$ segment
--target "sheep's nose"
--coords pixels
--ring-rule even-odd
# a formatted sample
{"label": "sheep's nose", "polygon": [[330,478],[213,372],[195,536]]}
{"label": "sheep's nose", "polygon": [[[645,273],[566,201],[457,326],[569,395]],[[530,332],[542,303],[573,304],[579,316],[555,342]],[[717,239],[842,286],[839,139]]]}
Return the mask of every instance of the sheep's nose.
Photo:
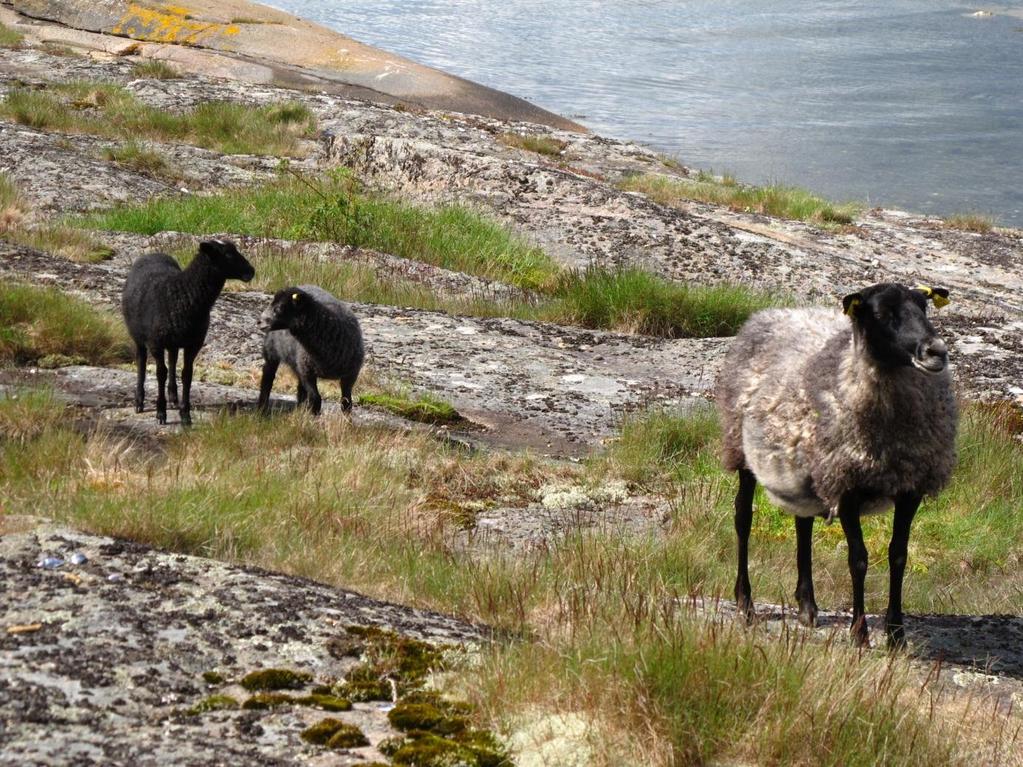
{"label": "sheep's nose", "polygon": [[946,344],[941,338],[933,338],[924,342],[921,346],[919,353],[922,359],[936,358],[946,363],[948,357],[948,349]]}

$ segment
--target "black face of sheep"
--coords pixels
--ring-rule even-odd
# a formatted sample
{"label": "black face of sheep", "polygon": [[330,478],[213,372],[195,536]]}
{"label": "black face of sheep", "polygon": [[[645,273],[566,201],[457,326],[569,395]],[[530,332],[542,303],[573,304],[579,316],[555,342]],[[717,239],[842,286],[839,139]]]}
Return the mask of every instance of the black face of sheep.
{"label": "black face of sheep", "polygon": [[895,516],[889,549],[890,591],[885,626],[891,644],[904,643],[902,590],[911,524],[923,496],[937,493],[948,483],[954,464],[958,411],[948,367],[948,351],[925,314],[928,299],[940,307],[948,302],[948,290],[921,286],[914,288],[888,283],[869,287],[844,297],[845,315],[823,308],[766,310],[753,315],[735,338],[719,374],[715,394],[721,420],[724,467],[738,472],[739,488],[735,500],[738,564],[735,595],[739,612],[751,620],[754,614],[748,567],[748,550],[755,488],[759,482],[775,505],[795,516],[798,578],[796,588],[800,623],[813,626],[817,614],[812,575],[812,529],[815,517],[839,518],[848,544],[848,562],[853,588],[852,634],[858,643],[868,644],[864,599],[867,553],[860,522],[861,515],[894,508]]}
{"label": "black face of sheep", "polygon": [[297,288],[287,288],[279,291],[275,294],[271,304],[261,315],[259,327],[264,332],[289,329],[295,321],[303,314],[305,306],[312,299],[304,292]]}
{"label": "black face of sheep", "polygon": [[894,368],[912,365],[925,373],[936,374],[944,370],[948,360],[947,346],[937,335],[926,314],[927,300],[948,300],[948,291],[941,288],[911,289],[899,284],[888,283],[873,286],[845,297],[843,301],[844,312],[853,319],[858,336],[866,346],[874,360],[882,367]]}
{"label": "black face of sheep", "polygon": [[211,266],[220,272],[225,279],[238,279],[244,282],[250,282],[255,275],[255,270],[249,262],[237,249],[234,243],[228,240],[214,239],[200,242],[199,251],[209,257]]}

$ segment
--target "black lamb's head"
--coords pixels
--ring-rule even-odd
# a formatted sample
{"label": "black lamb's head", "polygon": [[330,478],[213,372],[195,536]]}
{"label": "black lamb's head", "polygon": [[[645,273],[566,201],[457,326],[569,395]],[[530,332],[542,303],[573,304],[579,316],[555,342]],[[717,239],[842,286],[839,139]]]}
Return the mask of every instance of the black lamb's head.
{"label": "black lamb's head", "polygon": [[287,287],[276,292],[270,305],[262,314],[260,320],[260,328],[265,332],[288,329],[292,328],[305,314],[310,303],[314,300],[308,293],[297,287]]}
{"label": "black lamb's head", "polygon": [[843,300],[844,312],[851,317],[857,334],[876,363],[883,368],[912,366],[928,374],[937,374],[945,371],[948,360],[948,347],[939,336],[927,316],[928,300],[933,301],[937,307],[948,303],[948,289],[923,286],[912,288],[897,283],[880,283],[846,296]]}
{"label": "black lamb's head", "polygon": [[238,279],[245,282],[250,282],[255,275],[255,270],[248,260],[240,253],[232,241],[224,239],[211,239],[200,242],[199,252],[209,258],[211,264],[223,274],[226,279]]}

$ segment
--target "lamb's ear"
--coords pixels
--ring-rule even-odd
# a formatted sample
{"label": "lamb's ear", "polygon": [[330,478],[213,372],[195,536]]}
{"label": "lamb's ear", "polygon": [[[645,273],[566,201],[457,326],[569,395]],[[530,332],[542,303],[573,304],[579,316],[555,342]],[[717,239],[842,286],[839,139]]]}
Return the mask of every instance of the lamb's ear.
{"label": "lamb's ear", "polygon": [[199,248],[199,252],[214,257],[223,255],[225,249],[222,241],[214,239],[209,240],[200,241]]}
{"label": "lamb's ear", "polygon": [[848,295],[843,298],[843,310],[845,314],[851,317],[855,317],[858,308],[862,303],[863,299],[861,293],[857,292]]}

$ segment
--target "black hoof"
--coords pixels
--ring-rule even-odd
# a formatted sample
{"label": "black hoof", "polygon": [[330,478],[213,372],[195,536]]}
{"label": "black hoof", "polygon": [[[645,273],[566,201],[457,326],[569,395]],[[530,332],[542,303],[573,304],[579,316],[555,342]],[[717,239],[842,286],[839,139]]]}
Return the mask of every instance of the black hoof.
{"label": "black hoof", "polygon": [[905,629],[902,625],[889,626],[886,630],[889,650],[900,650],[906,647]]}
{"label": "black hoof", "polygon": [[742,617],[747,625],[752,624],[756,618],[756,614],[752,600],[744,598],[737,600],[737,614]]}
{"label": "black hoof", "polygon": [[142,404],[140,404],[136,403],[135,407],[135,411],[136,413],[140,413],[144,412],[144,408]]}
{"label": "black hoof", "polygon": [[183,426],[192,426],[192,420],[189,412],[180,412],[180,421]]}
{"label": "black hoof", "polygon": [[177,409],[179,406],[179,401],[175,398],[168,398],[168,406],[172,409]]}
{"label": "black hoof", "polygon": [[158,425],[166,425],[167,421],[167,416],[166,412],[158,412],[157,415]]}
{"label": "black hoof", "polygon": [[854,645],[863,648],[870,648],[869,634],[865,618],[861,618],[853,622],[850,628],[850,634]]}
{"label": "black hoof", "polygon": [[814,604],[801,606],[798,615],[798,622],[805,627],[812,628],[816,625],[816,620],[818,612],[818,607]]}

